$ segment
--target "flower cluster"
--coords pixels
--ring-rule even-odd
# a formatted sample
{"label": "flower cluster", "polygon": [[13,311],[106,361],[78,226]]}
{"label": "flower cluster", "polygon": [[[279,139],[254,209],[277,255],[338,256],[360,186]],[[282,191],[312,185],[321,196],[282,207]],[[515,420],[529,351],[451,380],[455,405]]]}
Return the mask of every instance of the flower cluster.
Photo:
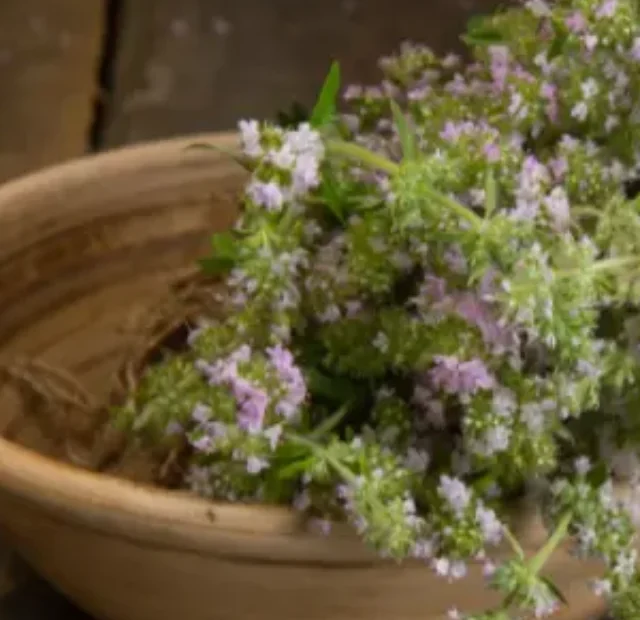
{"label": "flower cluster", "polygon": [[[467,35],[472,61],[466,65],[452,54],[441,59],[425,46],[407,44],[380,64],[385,77],[380,85],[348,87],[344,95],[347,113],[337,113],[338,74],[332,70],[308,122],[285,128],[255,121],[240,122],[243,160],[250,173],[240,219],[230,232],[213,235],[213,256],[203,263],[211,275],[226,277],[224,320],[206,316],[185,347],[150,368],[122,412],[135,432],[182,451],[187,487],[215,499],[288,503],[309,514],[327,532],[332,520],[344,519],[385,557],[421,559],[446,580],[464,578],[469,561],[484,561],[490,586],[505,594],[508,605],[473,616],[453,611],[451,618],[507,619],[512,606],[541,618],[557,609],[562,597],[541,573],[545,561],[565,536],[580,553],[600,557],[608,572],[597,585],[623,619],[639,618],[640,591],[630,518],[603,481],[626,467],[628,477],[638,482],[640,378],[640,200],[637,196],[640,165],[640,10],[635,0],[532,0],[472,23]],[[549,525],[554,529],[547,545],[527,560],[506,525],[512,503],[534,479],[542,489]],[[516,556],[497,567],[494,546],[510,542]]]}

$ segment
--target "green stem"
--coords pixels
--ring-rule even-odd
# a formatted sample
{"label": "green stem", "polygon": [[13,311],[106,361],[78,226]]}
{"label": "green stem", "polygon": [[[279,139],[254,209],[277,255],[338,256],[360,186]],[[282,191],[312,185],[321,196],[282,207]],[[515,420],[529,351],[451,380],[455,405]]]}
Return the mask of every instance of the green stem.
{"label": "green stem", "polygon": [[[370,167],[384,171],[392,175],[397,175],[400,171],[400,166],[387,158],[377,154],[362,146],[348,142],[332,140],[327,143],[328,152],[354,159]],[[424,191],[425,196],[439,202],[478,229],[482,224],[484,220],[465,206],[453,199],[442,193],[430,188],[425,188]]]}
{"label": "green stem", "polygon": [[475,228],[479,228],[483,225],[484,220],[467,207],[446,195],[431,188],[425,188],[424,191],[425,196],[439,202],[455,213],[460,217],[468,222]]}
{"label": "green stem", "polygon": [[506,539],[516,554],[520,559],[524,559],[524,552],[522,548],[516,538],[508,528],[504,525],[503,531]]}
{"label": "green stem", "polygon": [[374,153],[368,149],[359,145],[345,141],[331,140],[326,143],[328,152],[357,160],[361,163],[373,168],[378,169],[393,175],[399,174],[400,166],[387,158],[381,155]]}
{"label": "green stem", "polygon": [[545,544],[529,562],[529,568],[532,575],[537,575],[561,542],[566,537],[570,523],[574,514],[570,511],[563,515],[555,530]]}
{"label": "green stem", "polygon": [[[620,268],[636,265],[640,262],[640,256],[630,256],[606,259],[595,262],[587,271],[592,274],[610,271],[614,271]],[[567,270],[561,270],[557,272],[557,277],[562,278],[569,278],[577,275],[581,275],[585,273],[585,269],[571,269]]]}
{"label": "green stem", "polygon": [[345,481],[353,484],[357,484],[357,478],[353,472],[343,465],[339,460],[334,458],[331,454],[320,445],[314,441],[300,435],[287,431],[286,436],[295,443],[308,448],[317,455],[320,456],[328,462]]}
{"label": "green stem", "polygon": [[593,207],[585,206],[575,206],[571,208],[571,213],[580,216],[589,216],[598,218],[602,216],[605,212],[601,209],[597,209]]}

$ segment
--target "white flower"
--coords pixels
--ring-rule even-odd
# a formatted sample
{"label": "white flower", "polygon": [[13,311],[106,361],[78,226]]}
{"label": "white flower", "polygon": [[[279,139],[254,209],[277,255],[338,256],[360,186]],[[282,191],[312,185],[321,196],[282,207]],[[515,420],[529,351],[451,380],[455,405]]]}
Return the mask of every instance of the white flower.
{"label": "white flower", "polygon": [[490,544],[498,544],[502,540],[503,530],[503,525],[498,519],[494,511],[480,504],[476,509],[475,518],[482,532],[485,541]]}
{"label": "white flower", "polygon": [[583,101],[578,103],[572,108],[571,112],[571,116],[577,120],[581,122],[585,121],[588,115],[588,106],[586,102]]}
{"label": "white flower", "polygon": [[263,154],[263,150],[260,144],[260,140],[261,136],[259,123],[255,120],[240,120],[238,126],[241,136],[243,151],[248,157],[254,158],[258,158]]}
{"label": "white flower", "polygon": [[276,211],[281,209],[284,205],[285,199],[282,189],[278,184],[272,181],[266,183],[256,180],[252,180],[247,187],[247,194],[256,205],[263,207],[270,211]]}
{"label": "white flower", "polygon": [[599,93],[600,88],[597,82],[594,78],[589,78],[583,82],[581,88],[583,96],[587,100],[591,99]]}
{"label": "white flower", "polygon": [[574,462],[574,466],[577,474],[582,476],[586,475],[591,469],[591,464],[589,458],[585,456],[582,456],[577,458]]}
{"label": "white flower", "polygon": [[556,228],[563,229],[570,223],[570,204],[565,190],[561,187],[555,187],[545,199],[544,202],[546,208]]}
{"label": "white flower", "polygon": [[526,7],[537,17],[545,17],[551,15],[551,9],[548,3],[544,0],[527,0]]}
{"label": "white flower", "polygon": [[389,339],[387,335],[382,332],[378,332],[374,339],[372,343],[374,347],[382,353],[386,353],[389,348]]}
{"label": "white flower", "polygon": [[270,151],[267,158],[277,167],[284,170],[288,170],[292,168],[296,160],[295,155],[289,145],[285,144],[277,151]]}
{"label": "white flower", "polygon": [[432,567],[438,576],[445,577],[449,575],[450,565],[450,561],[444,557],[435,558],[432,563]]}
{"label": "white flower", "polygon": [[408,469],[416,473],[424,473],[428,468],[430,461],[429,454],[425,451],[414,447],[410,447],[407,452],[404,462],[405,466]]}
{"label": "white flower", "polygon": [[438,488],[438,492],[448,503],[456,513],[462,513],[467,507],[471,500],[471,492],[461,480],[444,475],[440,476],[440,484]]}

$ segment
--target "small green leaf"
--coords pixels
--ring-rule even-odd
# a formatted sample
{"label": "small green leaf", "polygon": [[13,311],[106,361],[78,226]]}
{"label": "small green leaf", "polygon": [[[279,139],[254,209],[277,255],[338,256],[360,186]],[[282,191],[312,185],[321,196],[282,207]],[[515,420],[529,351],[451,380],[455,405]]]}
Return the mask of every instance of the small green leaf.
{"label": "small green leaf", "polygon": [[202,270],[209,275],[218,275],[230,271],[234,266],[237,260],[239,248],[236,238],[232,232],[215,233],[211,238],[211,247],[213,252],[212,256],[200,260],[199,263]]}
{"label": "small green leaf", "polygon": [[405,115],[395,101],[391,99],[390,104],[391,110],[401,143],[404,158],[407,160],[415,160],[417,153],[417,146],[415,136],[411,130],[409,124]]}
{"label": "small green leaf", "polygon": [[313,127],[318,128],[322,127],[331,122],[335,115],[341,80],[339,63],[333,62],[324,83],[310,117],[310,123]]}
{"label": "small green leaf", "polygon": [[491,18],[486,16],[474,16],[468,20],[466,33],[462,38],[464,42],[470,45],[476,45],[480,46],[487,45],[491,45],[503,42],[503,36],[498,29],[491,25]]}
{"label": "small green leaf", "polygon": [[309,389],[310,392],[320,397],[326,398],[335,403],[353,402],[353,401],[363,397],[364,391],[361,386],[350,380],[342,377],[333,377],[325,374],[314,368],[307,368],[305,372]]}
{"label": "small green leaf", "polygon": [[609,471],[607,465],[603,462],[598,462],[589,472],[587,477],[590,483],[595,487],[600,487],[608,480],[609,476]]}
{"label": "small green leaf", "polygon": [[562,592],[555,583],[548,578],[543,576],[539,576],[538,579],[544,583],[549,589],[556,598],[561,602],[567,606],[568,602],[566,598]]}
{"label": "small green leaf", "polygon": [[233,268],[235,263],[231,260],[214,257],[207,257],[209,258],[199,259],[198,263],[202,272],[207,275],[212,276],[218,276],[229,272]]}
{"label": "small green leaf", "polygon": [[486,217],[490,217],[495,211],[497,207],[498,197],[498,191],[494,173],[492,169],[488,169],[485,180],[485,209]]}
{"label": "small green leaf", "polygon": [[309,120],[309,112],[303,105],[298,102],[294,102],[288,110],[282,110],[277,112],[276,119],[279,126],[285,128],[295,128],[300,124]]}
{"label": "small green leaf", "polygon": [[290,464],[286,466],[278,468],[277,474],[279,479],[284,480],[295,478],[303,474],[303,473],[314,460],[314,458],[308,458]]}
{"label": "small green leaf", "polygon": [[312,439],[320,439],[330,432],[342,421],[349,409],[349,404],[344,404],[338,411],[327,419],[321,424],[315,428],[309,436]]}
{"label": "small green leaf", "polygon": [[217,152],[228,156],[241,166],[248,170],[250,169],[249,162],[236,151],[222,147],[221,146],[209,143],[193,143],[184,148],[187,150],[204,150]]}
{"label": "small green leaf", "polygon": [[557,35],[554,39],[549,48],[547,55],[548,59],[551,60],[563,54],[564,47],[567,40],[567,34],[563,35]]}
{"label": "small green leaf", "polygon": [[322,185],[320,189],[320,194],[324,203],[340,222],[345,222],[344,205],[344,192],[340,192],[340,186],[336,179],[331,176],[331,174],[325,174],[324,176]]}
{"label": "small green leaf", "polygon": [[216,256],[222,257],[233,258],[237,256],[239,249],[235,235],[231,232],[227,231],[226,232],[216,233],[211,237],[211,246]]}

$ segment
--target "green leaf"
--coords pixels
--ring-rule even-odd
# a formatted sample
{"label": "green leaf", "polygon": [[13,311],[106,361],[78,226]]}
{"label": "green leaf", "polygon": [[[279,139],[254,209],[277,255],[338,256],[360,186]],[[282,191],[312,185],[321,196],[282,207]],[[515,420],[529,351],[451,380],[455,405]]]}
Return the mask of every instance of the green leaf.
{"label": "green leaf", "polygon": [[338,181],[329,174],[325,174],[324,176],[322,185],[320,189],[320,194],[324,203],[338,220],[343,223],[345,221],[344,204],[344,192],[340,192],[340,185]]}
{"label": "green leaf", "polygon": [[491,25],[491,18],[486,16],[474,16],[468,20],[466,34],[461,38],[464,42],[470,45],[479,45],[477,46],[491,45],[503,42],[504,39],[502,34],[498,29]]}
{"label": "green leaf", "polygon": [[565,33],[564,35],[557,35],[554,39],[550,46],[547,54],[547,58],[552,61],[554,58],[563,54],[564,47],[568,37]]}
{"label": "green leaf", "polygon": [[309,438],[314,439],[320,439],[330,432],[342,421],[349,409],[349,405],[348,403],[339,408],[337,412],[328,418],[321,424],[319,425],[310,433]]}
{"label": "green leaf", "polygon": [[288,110],[282,110],[277,112],[276,119],[279,126],[285,128],[295,128],[300,124],[309,120],[309,112],[303,105],[298,102],[294,102]]}
{"label": "green leaf", "polygon": [[401,143],[404,158],[407,160],[415,160],[417,155],[417,146],[415,136],[411,130],[406,117],[398,105],[393,99],[390,103],[391,110]]}
{"label": "green leaf", "polygon": [[568,605],[568,601],[562,592],[555,583],[548,578],[543,576],[539,576],[538,579],[545,584],[556,598],[561,602],[566,605]]}
{"label": "green leaf", "polygon": [[212,256],[200,260],[199,263],[202,270],[209,275],[219,275],[230,271],[236,263],[240,247],[234,234],[227,231],[228,232],[216,233],[211,238],[211,247],[213,251]]}
{"label": "green leaf", "polygon": [[233,268],[235,263],[233,261],[226,259],[222,259],[215,257],[207,257],[209,258],[199,259],[198,263],[202,272],[207,275],[214,276],[222,275],[229,272]]}
{"label": "green leaf", "polygon": [[295,462],[283,467],[279,467],[277,474],[279,479],[286,480],[298,477],[312,464],[315,459],[316,458],[312,457]]}
{"label": "green leaf", "polygon": [[231,149],[227,149],[218,145],[207,143],[193,143],[184,148],[187,150],[197,150],[214,151],[228,156],[245,169],[250,170],[249,162],[237,151]]}
{"label": "green leaf", "polygon": [[589,472],[587,475],[588,479],[592,486],[598,487],[602,486],[609,478],[609,470],[607,466],[604,462],[598,462]]}
{"label": "green leaf", "polygon": [[331,122],[335,115],[341,80],[339,63],[333,62],[324,83],[310,117],[310,123],[313,127],[318,128],[322,127]]}
{"label": "green leaf", "polygon": [[366,392],[363,390],[362,386],[344,377],[334,377],[325,374],[314,368],[306,368],[305,372],[310,392],[320,397],[323,397],[335,403],[341,403],[352,402],[363,397]]}
{"label": "green leaf", "polygon": [[485,180],[485,211],[486,217],[490,217],[495,211],[497,207],[498,195],[498,191],[494,173],[492,169],[488,169]]}

